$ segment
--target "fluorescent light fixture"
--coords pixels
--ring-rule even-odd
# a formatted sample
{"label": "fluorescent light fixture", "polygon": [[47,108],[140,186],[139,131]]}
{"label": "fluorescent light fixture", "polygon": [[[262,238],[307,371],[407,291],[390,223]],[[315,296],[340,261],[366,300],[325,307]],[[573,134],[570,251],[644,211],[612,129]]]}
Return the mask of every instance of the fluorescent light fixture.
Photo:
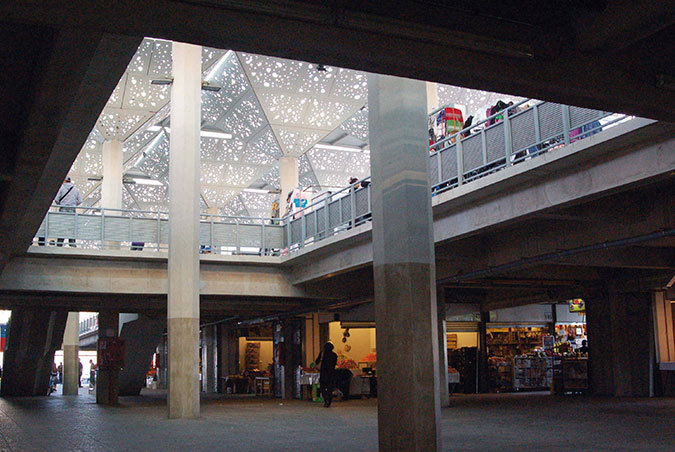
{"label": "fluorescent light fixture", "polygon": [[173,80],[171,79],[155,79],[150,82],[153,85],[168,85],[172,84]]}
{"label": "fluorescent light fixture", "polygon": [[252,188],[247,188],[242,190],[245,192],[252,193],[269,194],[270,192],[269,190]]}
{"label": "fluorescent light fixture", "polygon": [[356,147],[346,146],[331,145],[318,143],[314,145],[314,148],[320,149],[331,150],[341,151],[354,152],[369,152],[369,149]]}
{"label": "fluorescent light fixture", "polygon": [[[215,131],[211,130],[200,130],[200,137],[205,137],[221,139],[231,139],[233,134],[228,133]],[[157,125],[153,125],[147,129],[148,131],[155,132],[165,129],[167,133],[171,133],[171,128],[167,127],[163,128],[163,127]]]}
{"label": "fluorescent light fixture", "polygon": [[159,186],[163,185],[161,182],[153,179],[139,178],[133,178],[134,183],[142,185],[146,185]]}
{"label": "fluorescent light fixture", "polygon": [[228,133],[208,130],[203,130],[199,133],[202,137],[206,137],[222,139],[231,139],[232,135]]}

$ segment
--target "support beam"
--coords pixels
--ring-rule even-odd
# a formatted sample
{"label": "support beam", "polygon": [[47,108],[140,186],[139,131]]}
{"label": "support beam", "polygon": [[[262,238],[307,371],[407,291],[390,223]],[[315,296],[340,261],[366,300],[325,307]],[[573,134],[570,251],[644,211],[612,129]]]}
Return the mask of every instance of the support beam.
{"label": "support beam", "polygon": [[217,378],[216,373],[217,353],[216,330],[216,325],[203,326],[201,332],[202,336],[201,347],[202,357],[202,391],[206,393],[212,393],[217,392]]}
{"label": "support beam", "polygon": [[79,368],[80,364],[79,355],[79,312],[69,312],[64,334],[63,345],[64,360],[63,365],[63,395],[78,395],[78,391],[81,384],[81,376]]}
{"label": "support beam", "polygon": [[0,394],[5,397],[10,396],[42,396],[47,394],[50,374],[54,360],[54,352],[62,343],[67,314],[66,310],[58,311],[52,311],[41,308],[27,308],[21,307],[12,310],[7,333],[7,340],[4,351],[2,383],[0,387]]}
{"label": "support beam", "polygon": [[101,207],[112,209],[122,209],[123,177],[123,143],[118,140],[113,140],[104,142],[102,148],[103,172],[103,177],[101,185]]}
{"label": "support beam", "polygon": [[432,451],[441,449],[440,423],[438,337],[432,215],[428,175],[427,101],[424,82],[379,75],[368,75],[369,124],[371,147],[373,226],[372,230],[378,363],[378,426],[380,451]]}
{"label": "support beam", "polygon": [[281,211],[280,214],[283,215],[284,213],[283,209],[285,208],[288,195],[294,189],[298,187],[299,183],[299,175],[298,158],[291,156],[284,156],[279,159],[280,191],[280,207]]}
{"label": "support beam", "polygon": [[441,407],[449,407],[450,403],[449,398],[449,387],[448,364],[446,322],[446,308],[445,291],[442,286],[437,286],[436,292],[437,298],[438,339],[439,355],[439,386],[440,390],[439,395]]}
{"label": "support beam", "polygon": [[173,82],[171,94],[171,126],[169,182],[170,190],[169,222],[168,295],[168,345],[169,351],[168,418],[196,418],[200,416],[199,383],[198,367],[199,363],[199,236],[200,152],[201,82],[201,47],[173,42]]}
{"label": "support beam", "polygon": [[[96,403],[105,405],[114,406],[118,405],[119,388],[119,369],[106,366],[100,354],[96,357],[99,368],[97,372],[96,387]],[[106,338],[114,338],[118,337],[119,331],[119,311],[102,311],[98,313],[99,341]]]}

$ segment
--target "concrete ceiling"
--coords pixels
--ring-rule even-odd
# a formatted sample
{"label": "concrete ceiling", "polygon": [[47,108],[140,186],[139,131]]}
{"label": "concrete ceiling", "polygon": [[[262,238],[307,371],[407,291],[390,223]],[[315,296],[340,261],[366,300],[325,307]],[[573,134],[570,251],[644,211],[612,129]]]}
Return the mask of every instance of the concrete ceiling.
{"label": "concrete ceiling", "polygon": [[325,3],[313,0],[295,0],[283,2],[255,1],[186,2],[179,0],[105,3],[76,0],[66,3],[7,0],[0,3],[0,55],[5,63],[0,77],[3,99],[0,115],[2,150],[0,213],[0,262],[25,249],[58,187],[84,143],[144,36],[195,43],[208,47],[321,63],[330,66],[384,73],[661,119],[672,120],[675,28],[675,6],[672,1],[640,0],[628,3],[615,0],[582,2],[494,1],[457,2],[451,9],[441,2],[399,1]]}

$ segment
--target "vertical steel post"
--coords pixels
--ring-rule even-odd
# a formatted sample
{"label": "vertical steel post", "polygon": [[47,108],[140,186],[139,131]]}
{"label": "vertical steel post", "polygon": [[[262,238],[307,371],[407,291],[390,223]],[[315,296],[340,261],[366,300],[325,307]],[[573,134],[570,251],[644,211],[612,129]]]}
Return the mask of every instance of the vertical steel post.
{"label": "vertical steel post", "polygon": [[209,245],[210,249],[210,252],[215,254],[214,245],[214,236],[213,232],[214,230],[214,226],[213,215],[210,215],[210,241]]}
{"label": "vertical steel post", "polygon": [[161,231],[161,219],[160,212],[157,212],[157,251],[160,251]]}
{"label": "vertical steel post", "polygon": [[459,134],[456,141],[456,150],[457,170],[457,174],[458,186],[463,185],[463,174],[464,170],[463,165],[463,145]]}
{"label": "vertical steel post", "polygon": [[74,215],[74,239],[76,242],[77,244],[78,230],[78,219],[79,219],[78,215],[77,208],[75,208]]}
{"label": "vertical steel post", "polygon": [[563,128],[563,134],[564,144],[566,145],[570,144],[570,111],[568,105],[562,105],[561,108]]}
{"label": "vertical steel post", "polygon": [[265,255],[266,243],[265,225],[265,221],[263,218],[261,221],[261,252]]}
{"label": "vertical steel post", "polygon": [[240,250],[241,246],[240,241],[240,231],[239,218],[235,219],[235,233],[236,239],[235,244],[236,250],[236,254],[240,254]]}
{"label": "vertical steel post", "polygon": [[509,107],[504,110],[503,128],[504,126],[505,151],[505,155],[506,161],[505,166],[508,167],[512,165],[511,157],[513,153],[513,148],[512,135],[510,114]]}
{"label": "vertical steel post", "polygon": [[541,142],[542,138],[541,139],[540,126],[539,111],[538,104],[533,105],[533,117],[534,129],[535,141],[538,146]]}
{"label": "vertical steel post", "polygon": [[485,128],[481,129],[481,146],[483,165],[487,165],[488,161],[486,160],[488,159],[487,154],[487,141],[485,132]]}
{"label": "vertical steel post", "polygon": [[290,254],[290,248],[292,244],[291,222],[291,216],[288,216],[286,219],[286,227],[287,245],[288,251]]}
{"label": "vertical steel post", "polygon": [[301,212],[300,222],[301,230],[301,238],[299,246],[302,247],[304,246],[306,239],[306,218],[305,211],[304,208]]}
{"label": "vertical steel post", "polygon": [[444,181],[443,180],[442,163],[441,153],[444,150],[440,150],[442,151],[437,152],[435,156],[438,160],[437,165],[437,175],[438,179],[437,180],[437,184],[439,184]]}
{"label": "vertical steel post", "polygon": [[355,218],[356,220],[355,211],[355,205],[356,207],[355,200],[355,186],[353,183],[350,188],[350,214],[351,212],[350,219],[351,227],[354,228],[355,226]]}
{"label": "vertical steel post", "polygon": [[105,249],[105,210],[103,207],[101,210],[101,249]]}
{"label": "vertical steel post", "polygon": [[324,238],[328,237],[330,227],[330,223],[329,206],[331,198],[330,194],[326,196],[324,203],[324,215],[325,217]]}

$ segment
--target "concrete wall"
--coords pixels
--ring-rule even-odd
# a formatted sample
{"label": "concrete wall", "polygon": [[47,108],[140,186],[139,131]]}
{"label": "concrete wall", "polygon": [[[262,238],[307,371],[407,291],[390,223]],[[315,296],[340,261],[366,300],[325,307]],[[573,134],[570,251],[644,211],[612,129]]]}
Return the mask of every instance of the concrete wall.
{"label": "concrete wall", "polygon": [[135,320],[124,323],[121,327],[120,338],[124,340],[126,349],[124,366],[119,372],[119,396],[138,395],[145,384],[145,379],[151,363],[153,354],[162,340],[162,335],[166,328],[166,321],[153,319],[141,315]]}

